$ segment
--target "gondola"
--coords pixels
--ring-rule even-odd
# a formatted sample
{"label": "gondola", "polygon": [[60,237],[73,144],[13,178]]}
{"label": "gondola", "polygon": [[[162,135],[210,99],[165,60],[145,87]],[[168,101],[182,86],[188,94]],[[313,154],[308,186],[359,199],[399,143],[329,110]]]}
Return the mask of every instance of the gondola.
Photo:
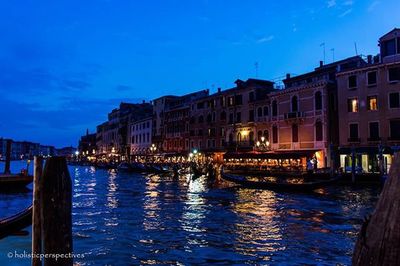
{"label": "gondola", "polygon": [[1,239],[9,235],[19,231],[31,225],[32,223],[32,204],[31,206],[20,212],[12,216],[0,220],[0,239]]}
{"label": "gondola", "polygon": [[29,175],[19,174],[1,174],[0,177],[0,190],[4,190],[15,189],[24,188],[33,181],[33,177]]}
{"label": "gondola", "polygon": [[170,170],[169,170],[165,168],[161,165],[153,164],[148,164],[150,165],[146,165],[148,170],[147,171],[151,173],[161,174],[170,173]]}
{"label": "gondola", "polygon": [[129,163],[123,162],[122,163],[118,165],[117,170],[123,172],[131,172],[133,170],[131,165]]}
{"label": "gondola", "polygon": [[307,180],[307,178],[281,179],[271,180],[260,178],[252,178],[244,176],[227,173],[222,169],[221,172],[221,177],[226,180],[240,185],[244,187],[250,188],[265,189],[276,190],[299,191],[311,191],[316,189],[325,187],[333,184],[337,182],[342,177],[337,177],[328,179],[312,180]]}

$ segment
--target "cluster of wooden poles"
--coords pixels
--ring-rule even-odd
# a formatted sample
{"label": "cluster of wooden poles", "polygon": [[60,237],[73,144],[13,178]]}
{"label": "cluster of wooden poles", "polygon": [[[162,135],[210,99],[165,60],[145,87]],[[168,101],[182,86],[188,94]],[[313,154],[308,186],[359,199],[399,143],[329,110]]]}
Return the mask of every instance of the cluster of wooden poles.
{"label": "cluster of wooden poles", "polygon": [[[72,207],[72,185],[65,157],[53,157],[48,159],[43,170],[43,159],[40,157],[35,157],[34,162],[33,206],[32,227],[32,254],[59,254],[72,255],[73,248],[72,243],[72,219],[71,215]],[[73,261],[72,256],[66,256],[63,258],[56,258],[51,256],[42,258],[44,265],[72,265]],[[32,258],[32,266],[39,266],[42,262],[37,255]]]}

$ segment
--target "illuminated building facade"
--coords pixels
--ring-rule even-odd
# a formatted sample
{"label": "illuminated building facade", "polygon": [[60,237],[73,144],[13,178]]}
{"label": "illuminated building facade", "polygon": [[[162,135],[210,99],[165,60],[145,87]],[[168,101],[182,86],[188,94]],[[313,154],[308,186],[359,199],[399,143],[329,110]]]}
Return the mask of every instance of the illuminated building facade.
{"label": "illuminated building facade", "polygon": [[338,82],[340,145],[340,166],[346,171],[351,171],[352,160],[355,160],[356,170],[360,172],[387,172],[391,165],[392,153],[399,149],[400,139],[400,29],[394,29],[379,39],[380,56],[368,56],[365,66],[355,69],[338,73],[337,78]]}
{"label": "illuminated building facade", "polygon": [[151,115],[149,117],[136,121],[130,123],[128,127],[128,144],[130,147],[130,155],[138,155],[147,154],[150,152],[150,148],[152,144],[152,131],[153,119]]}
{"label": "illuminated building facade", "polygon": [[249,151],[253,150],[255,144],[256,138],[255,128],[257,124],[256,107],[260,102],[265,100],[269,92],[274,91],[273,82],[255,79],[248,79],[247,81],[237,80],[235,87],[224,91],[220,89],[215,93],[207,97],[197,100],[191,104],[190,115],[190,129],[189,140],[191,149],[196,149],[207,152],[228,151]]}
{"label": "illuminated building facade", "polygon": [[164,119],[164,137],[162,150],[166,152],[173,152],[178,153],[185,152],[189,152],[189,133],[190,113],[190,109],[192,102],[205,97],[209,95],[209,90],[202,90],[193,93],[178,97],[170,101],[167,106],[165,106],[163,119]]}
{"label": "illuminated building facade", "polygon": [[126,157],[130,151],[130,147],[128,143],[128,124],[148,116],[151,116],[152,112],[152,104],[144,102],[139,104],[121,103],[119,107],[111,111],[108,115],[108,120],[97,127],[96,137],[97,153],[99,155],[115,154]]}

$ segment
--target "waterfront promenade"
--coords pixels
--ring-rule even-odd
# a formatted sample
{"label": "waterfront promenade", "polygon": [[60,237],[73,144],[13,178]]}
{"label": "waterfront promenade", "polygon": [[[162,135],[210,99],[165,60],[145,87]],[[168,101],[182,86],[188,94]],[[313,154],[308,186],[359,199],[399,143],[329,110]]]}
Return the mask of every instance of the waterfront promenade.
{"label": "waterfront promenade", "polygon": [[[208,264],[212,263],[263,264],[315,264],[332,265],[337,263],[349,265],[355,241],[364,216],[371,212],[377,199],[379,190],[370,188],[335,187],[308,194],[298,193],[279,193],[270,191],[252,190],[234,187],[230,183],[208,184],[203,177],[191,182],[183,176],[176,180],[169,176],[126,174],[83,166],[70,166],[69,169],[73,183],[73,237],[75,254],[84,254],[84,258],[74,260],[85,265],[168,264]],[[0,241],[0,265],[30,265],[30,259],[7,258],[8,252],[30,252],[31,236],[11,236]],[[32,196],[29,192],[16,194],[0,194],[1,217],[5,217],[22,209],[31,203]],[[12,170],[17,171],[25,166],[25,162],[12,162]],[[4,164],[0,162],[0,171],[4,169]]]}

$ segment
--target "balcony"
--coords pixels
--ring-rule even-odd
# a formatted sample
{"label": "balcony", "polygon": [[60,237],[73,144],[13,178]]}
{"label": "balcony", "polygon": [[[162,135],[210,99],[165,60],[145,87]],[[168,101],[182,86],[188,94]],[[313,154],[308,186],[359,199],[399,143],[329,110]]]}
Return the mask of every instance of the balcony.
{"label": "balcony", "polygon": [[305,117],[305,113],[303,112],[290,112],[288,113],[284,113],[284,120],[300,120],[304,118]]}
{"label": "balcony", "polygon": [[348,137],[348,142],[355,143],[360,143],[361,141],[362,140],[358,137],[350,137],[349,139]]}
{"label": "balcony", "polygon": [[255,119],[257,123],[258,122],[269,122],[270,120],[271,119],[267,116],[263,117],[258,117]]}
{"label": "balcony", "polygon": [[367,141],[372,142],[377,142],[381,140],[381,138],[379,137],[371,137],[367,138]]}

